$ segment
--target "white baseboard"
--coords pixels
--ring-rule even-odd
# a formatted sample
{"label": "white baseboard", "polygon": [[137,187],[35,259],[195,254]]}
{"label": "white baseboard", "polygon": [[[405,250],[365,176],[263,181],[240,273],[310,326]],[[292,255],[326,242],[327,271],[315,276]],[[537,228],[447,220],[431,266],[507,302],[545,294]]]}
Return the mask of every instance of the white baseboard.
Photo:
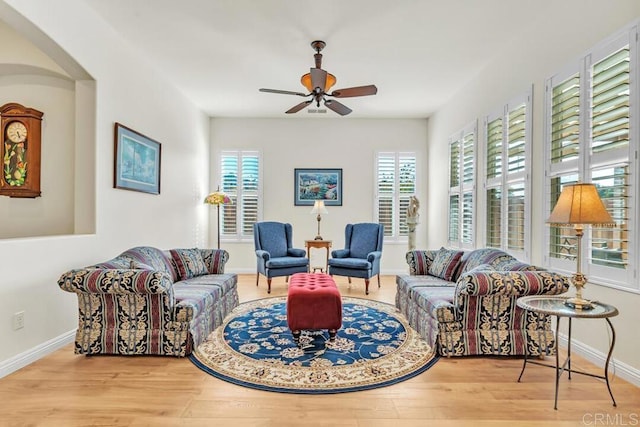
{"label": "white baseboard", "polygon": [[75,329],[37,346],[0,363],[0,379],[48,355],[74,341],[75,337]]}
{"label": "white baseboard", "polygon": [[[612,358],[609,365],[609,371],[610,379],[617,376],[635,385],[640,387],[640,370],[637,369],[629,365]],[[572,354],[576,354],[603,368],[606,361],[606,354],[603,353],[583,343],[572,339],[572,344],[571,346]],[[559,334],[559,342],[562,347],[567,348],[567,338],[566,334]]]}

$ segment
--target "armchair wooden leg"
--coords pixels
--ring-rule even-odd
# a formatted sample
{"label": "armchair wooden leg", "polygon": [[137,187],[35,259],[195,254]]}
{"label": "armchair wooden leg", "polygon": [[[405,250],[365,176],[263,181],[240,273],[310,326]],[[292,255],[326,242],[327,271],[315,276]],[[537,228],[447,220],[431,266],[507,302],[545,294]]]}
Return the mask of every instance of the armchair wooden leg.
{"label": "armchair wooden leg", "polygon": [[348,277],[348,283],[351,284],[351,277]]}
{"label": "armchair wooden leg", "polygon": [[378,284],[378,288],[382,287],[381,286],[380,281],[380,276],[378,273],[377,278]]}
{"label": "armchair wooden leg", "polygon": [[286,276],[285,281],[287,284],[289,280],[289,276]]}
{"label": "armchair wooden leg", "polygon": [[258,286],[259,282],[259,278],[260,274],[258,273],[257,272],[256,279],[256,286]]}
{"label": "armchair wooden leg", "polygon": [[365,279],[365,294],[368,295],[369,293],[369,279]]}
{"label": "armchair wooden leg", "polygon": [[271,278],[267,278],[268,284],[268,294],[270,294],[271,290],[271,283],[272,279]]}

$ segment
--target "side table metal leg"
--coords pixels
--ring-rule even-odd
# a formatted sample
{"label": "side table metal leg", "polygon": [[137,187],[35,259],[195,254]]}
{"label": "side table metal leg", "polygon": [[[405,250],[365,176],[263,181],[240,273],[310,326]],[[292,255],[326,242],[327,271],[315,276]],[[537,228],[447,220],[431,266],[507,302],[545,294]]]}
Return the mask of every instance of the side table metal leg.
{"label": "side table metal leg", "polygon": [[568,319],[568,332],[567,353],[567,357],[568,375],[568,379],[571,380],[571,345],[572,323],[572,319],[570,316]]}
{"label": "side table metal leg", "polygon": [[605,374],[605,379],[607,387],[613,403],[613,407],[617,407],[617,405],[612,392],[609,381],[608,370],[610,360],[612,356],[613,349],[615,344],[615,331],[613,326],[609,318],[605,318],[608,324],[612,334],[612,339],[611,343],[605,364],[604,372]]}
{"label": "side table metal leg", "polygon": [[[524,332],[525,339],[524,340],[524,357],[522,369],[517,381],[518,382],[520,382],[524,372],[527,364],[528,354],[528,335],[526,329]],[[524,313],[525,317],[525,321],[528,313],[528,311],[525,311]],[[525,323],[526,325],[526,320]]]}
{"label": "side table metal leg", "polygon": [[558,391],[559,385],[559,380],[561,373],[559,366],[559,352],[558,337],[560,321],[560,316],[556,316],[556,331],[555,344],[556,348],[555,363],[556,372],[555,387],[555,391],[554,410],[557,410]]}

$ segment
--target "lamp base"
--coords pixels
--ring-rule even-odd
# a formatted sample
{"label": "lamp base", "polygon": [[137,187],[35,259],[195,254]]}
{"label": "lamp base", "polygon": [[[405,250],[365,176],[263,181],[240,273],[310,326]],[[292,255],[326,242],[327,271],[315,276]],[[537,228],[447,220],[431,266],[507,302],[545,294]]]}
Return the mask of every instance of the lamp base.
{"label": "lamp base", "polygon": [[313,239],[316,240],[323,240],[322,236],[318,235]]}
{"label": "lamp base", "polygon": [[570,298],[568,299],[564,302],[565,306],[578,310],[590,310],[594,308],[596,308],[595,307],[591,301],[580,298],[574,297],[575,298]]}

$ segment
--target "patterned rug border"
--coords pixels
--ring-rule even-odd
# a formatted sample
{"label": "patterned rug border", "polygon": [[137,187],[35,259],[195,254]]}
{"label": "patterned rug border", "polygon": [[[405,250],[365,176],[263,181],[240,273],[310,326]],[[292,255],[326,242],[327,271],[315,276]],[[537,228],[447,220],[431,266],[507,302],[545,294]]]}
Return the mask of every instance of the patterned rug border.
{"label": "patterned rug border", "polygon": [[[347,393],[351,392],[369,390],[394,385],[419,375],[431,368],[439,359],[439,355],[431,348],[432,355],[429,361],[420,367],[404,375],[385,381],[373,384],[364,384],[351,387],[310,389],[304,388],[287,388],[249,382],[223,374],[214,370],[199,360],[196,355],[197,349],[188,358],[199,369],[216,378],[237,385],[258,390],[290,394],[301,394],[314,395]],[[411,331],[418,339],[422,339],[408,324],[401,313],[397,312],[394,305],[384,302],[363,298],[343,296],[343,303],[361,304],[360,302],[369,307],[377,305],[383,306],[393,313],[394,317],[399,319],[407,331]],[[224,321],[220,328],[225,328],[231,319],[241,315],[243,307],[259,304],[277,303],[282,300],[286,301],[286,296],[275,296],[277,297],[259,298],[241,303]],[[234,351],[235,356],[242,357],[242,355]],[[216,334],[217,330],[211,333]]]}

